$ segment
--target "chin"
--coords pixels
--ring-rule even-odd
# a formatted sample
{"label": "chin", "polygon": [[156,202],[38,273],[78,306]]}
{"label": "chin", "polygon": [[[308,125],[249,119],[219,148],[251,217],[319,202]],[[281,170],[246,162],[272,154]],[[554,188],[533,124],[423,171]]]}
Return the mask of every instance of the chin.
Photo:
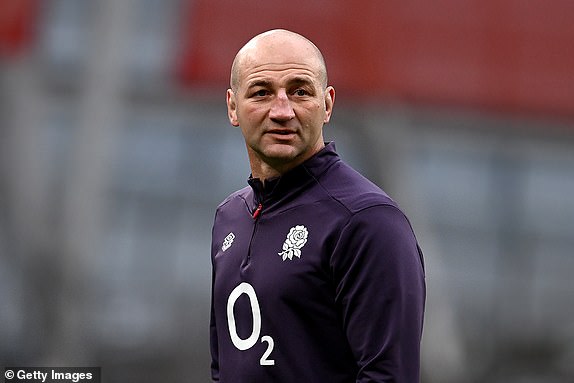
{"label": "chin", "polygon": [[293,160],[297,158],[301,153],[294,148],[272,148],[265,150],[263,154],[267,158],[277,160],[282,160],[285,162]]}
{"label": "chin", "polygon": [[275,162],[280,162],[284,163],[289,162],[295,160],[300,157],[303,152],[302,150],[290,144],[286,144],[276,143],[277,144],[268,145],[261,151],[264,157]]}

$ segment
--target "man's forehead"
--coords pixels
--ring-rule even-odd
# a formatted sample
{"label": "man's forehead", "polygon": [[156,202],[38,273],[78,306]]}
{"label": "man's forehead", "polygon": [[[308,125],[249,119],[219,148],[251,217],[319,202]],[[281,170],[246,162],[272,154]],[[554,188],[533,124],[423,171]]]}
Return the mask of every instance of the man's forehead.
{"label": "man's forehead", "polygon": [[292,86],[296,84],[300,85],[305,84],[311,84],[320,86],[321,78],[319,70],[314,66],[298,64],[283,64],[267,63],[265,64],[251,67],[247,66],[240,72],[238,80],[238,86],[245,89],[249,89],[253,87],[262,86],[268,87],[281,86]]}
{"label": "man's forehead", "polygon": [[239,59],[240,67],[247,69],[256,69],[263,66],[275,67],[290,66],[301,66],[308,67],[320,65],[320,61],[311,46],[298,42],[288,41],[282,44],[276,43],[265,44],[265,43],[255,45],[245,50]]}
{"label": "man's forehead", "polygon": [[311,84],[316,82],[318,76],[314,71],[304,68],[290,68],[283,70],[268,70],[264,67],[259,70],[255,70],[244,74],[242,81],[243,84],[248,88],[255,86],[266,85],[268,86],[286,84],[296,84],[307,83]]}
{"label": "man's forehead", "polygon": [[321,63],[317,58],[310,54],[305,52],[299,53],[287,50],[279,51],[266,51],[258,50],[245,55],[239,63],[237,70],[237,74],[241,82],[247,81],[253,77],[266,77],[287,76],[291,77],[295,76],[312,78],[320,76],[321,70]]}
{"label": "man's forehead", "polygon": [[264,33],[253,38],[239,51],[234,61],[232,71],[232,87],[243,81],[246,74],[256,72],[260,69],[264,69],[277,70],[283,68],[302,68],[312,75],[326,78],[326,69],[320,52],[316,46],[310,41],[304,37],[293,32],[282,30],[276,30]]}

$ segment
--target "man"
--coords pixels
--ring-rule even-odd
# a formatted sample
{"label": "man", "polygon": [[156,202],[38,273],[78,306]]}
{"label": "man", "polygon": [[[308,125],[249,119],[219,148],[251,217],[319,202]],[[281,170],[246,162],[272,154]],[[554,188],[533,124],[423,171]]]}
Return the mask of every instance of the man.
{"label": "man", "polygon": [[425,295],[423,260],[414,235],[406,217],[383,191],[353,170],[338,157],[333,143],[324,144],[322,128],[330,120],[335,97],[334,87],[328,86],[325,63],[319,49],[303,36],[284,30],[274,30],[256,36],[239,51],[232,66],[231,87],[227,92],[228,117],[233,126],[240,127],[245,140],[251,169],[249,186],[229,196],[217,209],[212,236],[213,280],[211,326],[212,380],[223,383],[286,382],[300,383],[419,382],[419,355]]}

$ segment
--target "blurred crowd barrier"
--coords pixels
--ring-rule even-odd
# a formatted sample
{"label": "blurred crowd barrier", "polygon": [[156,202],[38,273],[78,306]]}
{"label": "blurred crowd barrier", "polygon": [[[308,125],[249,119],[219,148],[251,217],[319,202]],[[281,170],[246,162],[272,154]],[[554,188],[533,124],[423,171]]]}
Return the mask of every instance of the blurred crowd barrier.
{"label": "blurred crowd barrier", "polygon": [[[219,202],[233,191],[246,185],[249,170],[241,132],[228,124],[225,107],[225,84],[197,82],[197,67],[182,77],[181,57],[196,52],[181,35],[197,5],[204,1],[160,0],[108,0],[85,2],[72,0],[4,1],[0,7],[0,366],[101,366],[105,382],[209,382],[210,234],[214,211]],[[342,156],[396,199],[409,216],[425,254],[428,292],[422,359],[424,383],[496,382],[570,382],[574,380],[574,285],[571,280],[574,263],[574,124],[565,105],[532,114],[508,104],[507,109],[462,103],[356,98],[341,87],[331,124],[325,128],[326,139],[335,141]],[[222,43],[228,57],[238,49]],[[219,49],[216,44],[203,47],[203,53]],[[345,80],[361,74],[345,73]],[[394,2],[383,2],[389,10]]]}

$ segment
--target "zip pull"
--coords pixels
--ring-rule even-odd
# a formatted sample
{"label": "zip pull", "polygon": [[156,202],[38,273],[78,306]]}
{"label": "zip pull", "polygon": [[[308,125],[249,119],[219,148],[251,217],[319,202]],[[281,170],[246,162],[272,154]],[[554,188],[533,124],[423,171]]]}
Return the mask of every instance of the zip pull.
{"label": "zip pull", "polygon": [[261,212],[262,208],[263,207],[261,203],[260,202],[258,206],[252,215],[253,219],[257,219]]}

